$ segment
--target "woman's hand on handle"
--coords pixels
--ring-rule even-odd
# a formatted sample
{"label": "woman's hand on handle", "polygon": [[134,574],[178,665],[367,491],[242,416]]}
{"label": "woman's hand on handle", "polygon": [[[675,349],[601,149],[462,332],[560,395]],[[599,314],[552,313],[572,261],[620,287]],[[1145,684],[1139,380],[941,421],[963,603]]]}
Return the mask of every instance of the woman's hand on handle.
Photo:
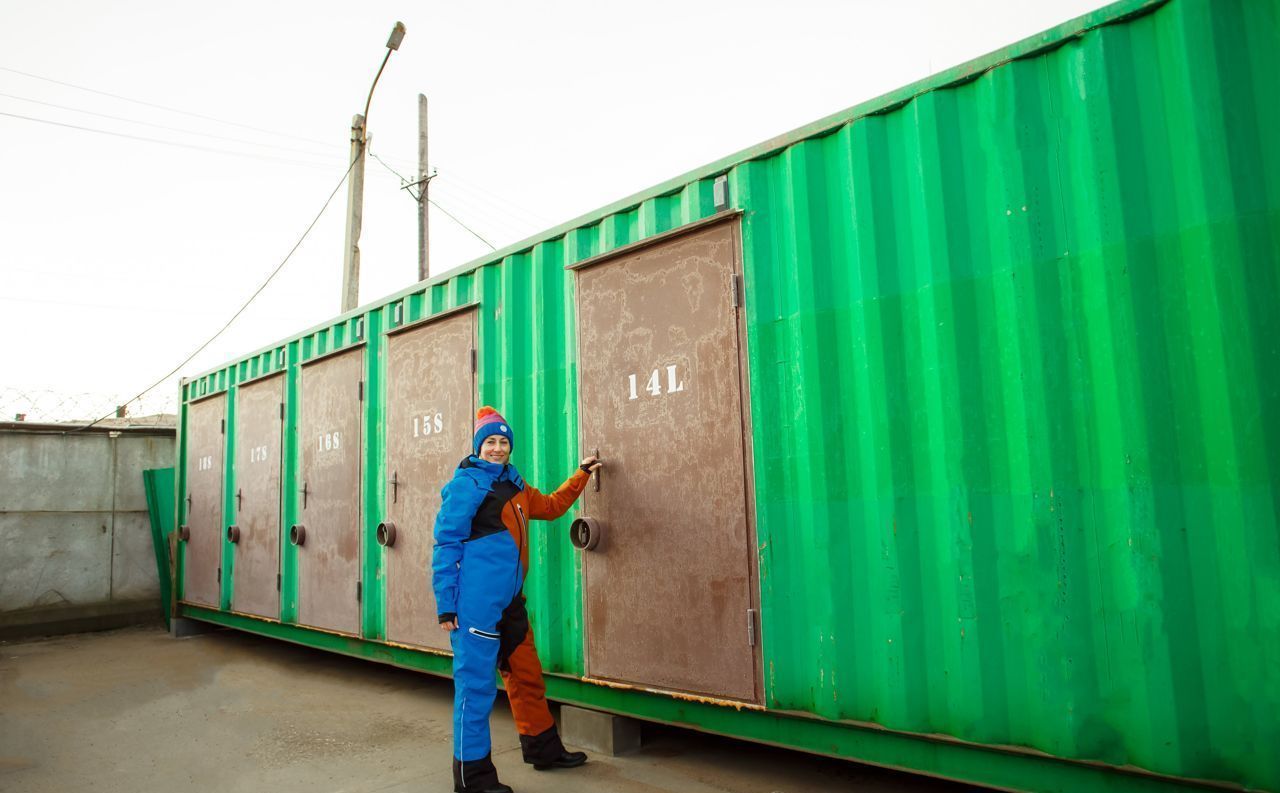
{"label": "woman's hand on handle", "polygon": [[583,470],[590,474],[593,474],[604,466],[603,462],[598,459],[594,454],[583,459],[580,466],[582,470]]}

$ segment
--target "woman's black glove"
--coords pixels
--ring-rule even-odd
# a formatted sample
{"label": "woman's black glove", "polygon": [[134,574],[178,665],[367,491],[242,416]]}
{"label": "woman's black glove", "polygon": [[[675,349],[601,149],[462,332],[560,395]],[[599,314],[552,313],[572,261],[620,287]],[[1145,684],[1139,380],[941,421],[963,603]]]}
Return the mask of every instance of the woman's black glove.
{"label": "woman's black glove", "polygon": [[447,622],[451,622],[456,620],[456,613],[448,612],[438,614],[438,620],[439,624],[443,624]]}

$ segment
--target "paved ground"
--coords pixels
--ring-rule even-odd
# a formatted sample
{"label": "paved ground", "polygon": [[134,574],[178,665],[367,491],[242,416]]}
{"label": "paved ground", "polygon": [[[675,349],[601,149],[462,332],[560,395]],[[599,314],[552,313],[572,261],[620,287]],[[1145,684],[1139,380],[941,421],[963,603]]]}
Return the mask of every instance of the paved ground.
{"label": "paved ground", "polygon": [[[0,645],[0,790],[10,793],[46,793],[166,791],[273,792],[289,793],[449,791],[451,681],[229,631],[173,641],[158,626]],[[808,793],[812,791],[961,791],[961,786],[655,725],[645,725],[641,753],[623,758],[597,757],[580,769],[540,773],[522,764],[512,719],[501,697],[494,715],[494,758],[504,781],[521,793],[597,791],[628,793]]]}

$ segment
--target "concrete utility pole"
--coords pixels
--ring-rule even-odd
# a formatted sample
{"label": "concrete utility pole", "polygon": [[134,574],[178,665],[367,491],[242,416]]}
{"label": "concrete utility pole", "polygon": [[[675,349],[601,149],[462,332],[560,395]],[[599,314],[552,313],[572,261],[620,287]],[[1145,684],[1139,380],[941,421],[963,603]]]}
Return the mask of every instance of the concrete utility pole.
{"label": "concrete utility pole", "polygon": [[359,241],[362,219],[364,161],[368,142],[367,119],[374,89],[393,51],[398,49],[404,37],[406,29],[402,22],[397,22],[386,44],[387,52],[371,85],[363,114],[356,114],[353,118],[351,130],[351,168],[349,177],[348,208],[345,242],[341,311],[345,313],[358,305],[359,269]]}
{"label": "concrete utility pole", "polygon": [[346,224],[341,311],[345,312],[355,308],[358,304],[360,254],[358,245],[361,232],[365,154],[365,116],[357,114],[352,118],[351,135],[351,160],[353,164],[348,179],[348,211]]}
{"label": "concrete utility pole", "polygon": [[419,145],[418,149],[419,167],[418,177],[419,181],[419,216],[418,220],[419,238],[418,281],[425,281],[429,276],[429,245],[428,188],[429,184],[428,167],[428,104],[426,96],[419,93]]}

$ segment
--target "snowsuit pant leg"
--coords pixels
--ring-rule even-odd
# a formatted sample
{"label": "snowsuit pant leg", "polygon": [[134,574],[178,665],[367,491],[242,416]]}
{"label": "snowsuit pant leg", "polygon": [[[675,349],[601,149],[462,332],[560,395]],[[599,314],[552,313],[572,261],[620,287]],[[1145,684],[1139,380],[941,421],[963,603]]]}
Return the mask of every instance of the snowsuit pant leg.
{"label": "snowsuit pant leg", "polygon": [[482,789],[497,783],[497,774],[491,762],[491,742],[489,719],[496,696],[496,678],[494,674],[497,663],[499,643],[496,633],[492,639],[463,628],[451,632],[451,643],[454,654],[453,671],[455,694],[453,719],[454,735],[454,767],[455,785],[468,789]]}
{"label": "snowsuit pant leg", "polygon": [[523,639],[500,669],[521,742],[524,761],[528,763],[548,763],[556,759],[565,751],[546,700],[546,689],[532,631],[528,629]]}

